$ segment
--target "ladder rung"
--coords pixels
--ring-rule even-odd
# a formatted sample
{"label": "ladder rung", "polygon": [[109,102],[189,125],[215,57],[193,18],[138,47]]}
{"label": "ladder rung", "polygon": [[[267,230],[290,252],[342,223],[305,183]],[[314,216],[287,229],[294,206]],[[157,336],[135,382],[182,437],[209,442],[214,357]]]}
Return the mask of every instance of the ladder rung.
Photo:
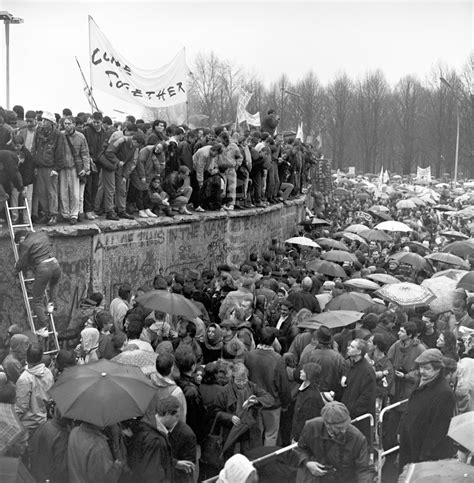
{"label": "ladder rung", "polygon": [[28,298],[28,300],[32,300],[33,298],[34,297],[30,296],[26,298]]}
{"label": "ladder rung", "polygon": [[8,209],[8,210],[12,211],[17,210],[26,210],[27,208],[27,206],[21,206],[13,207],[9,206]]}
{"label": "ladder rung", "polygon": [[52,349],[52,350],[44,352],[42,353],[46,355],[56,353],[60,350],[58,349]]}
{"label": "ladder rung", "polygon": [[23,281],[27,283],[28,282],[32,282],[36,279],[34,278],[24,278]]}
{"label": "ladder rung", "polygon": [[30,227],[30,224],[20,224],[18,225],[12,225],[12,227],[13,229],[18,228]]}

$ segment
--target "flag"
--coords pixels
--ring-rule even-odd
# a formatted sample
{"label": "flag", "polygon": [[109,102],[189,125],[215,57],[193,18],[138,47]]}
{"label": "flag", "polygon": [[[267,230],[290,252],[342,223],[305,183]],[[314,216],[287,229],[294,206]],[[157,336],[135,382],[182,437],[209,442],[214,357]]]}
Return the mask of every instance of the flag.
{"label": "flag", "polygon": [[389,182],[390,178],[389,173],[388,175],[388,170],[385,170],[383,176],[383,180],[382,180],[385,184]]}
{"label": "flag", "polygon": [[420,181],[431,182],[431,166],[430,166],[426,168],[417,167],[417,174],[416,179]]}
{"label": "flag", "polygon": [[[245,116],[245,121],[246,121],[248,125],[259,127],[261,126],[260,118],[260,114],[258,111],[257,113],[252,115],[247,111],[245,110],[244,114]],[[243,121],[242,119],[241,122]]]}
{"label": "flag", "polygon": [[115,49],[99,28],[91,16],[89,16],[89,55],[91,82],[92,87],[131,103],[153,108],[159,108],[168,107],[187,102],[187,71],[185,59],[185,49],[181,49],[169,63],[161,67],[150,70],[146,70],[135,67],[119,53]]}
{"label": "flag", "polygon": [[298,126],[296,137],[296,139],[300,139],[303,143],[304,138],[303,131],[303,123],[300,123]]}
{"label": "flag", "polygon": [[321,150],[322,148],[322,135],[321,131],[320,131],[316,138],[316,139],[318,143],[318,149]]}
{"label": "flag", "polygon": [[252,96],[252,93],[248,92],[240,86],[239,89],[239,94],[237,108],[237,123],[247,121],[247,115],[251,115],[246,112],[246,108]]}

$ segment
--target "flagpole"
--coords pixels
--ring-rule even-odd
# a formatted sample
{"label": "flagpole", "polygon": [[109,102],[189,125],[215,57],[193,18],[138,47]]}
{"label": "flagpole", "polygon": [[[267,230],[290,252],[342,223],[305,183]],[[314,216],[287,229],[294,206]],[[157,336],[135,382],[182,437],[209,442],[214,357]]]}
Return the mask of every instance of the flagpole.
{"label": "flagpole", "polygon": [[94,98],[92,93],[92,89],[89,86],[85,77],[82,69],[77,57],[75,57],[77,64],[81,74],[82,78],[87,90],[90,107],[94,110],[99,111],[99,109]]}

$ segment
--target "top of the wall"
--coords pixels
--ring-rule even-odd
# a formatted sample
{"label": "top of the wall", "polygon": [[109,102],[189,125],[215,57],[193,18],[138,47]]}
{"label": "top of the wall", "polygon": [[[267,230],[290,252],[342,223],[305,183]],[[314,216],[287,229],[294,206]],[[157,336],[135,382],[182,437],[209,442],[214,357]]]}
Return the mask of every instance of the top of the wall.
{"label": "top of the wall", "polygon": [[[95,220],[86,220],[76,225],[60,224],[52,227],[41,225],[41,229],[47,231],[51,236],[58,237],[71,237],[92,235],[102,233],[133,230],[140,228],[194,223],[206,220],[214,220],[228,218],[236,218],[245,217],[268,212],[278,211],[284,206],[282,202],[263,208],[255,208],[231,211],[212,211],[201,213],[194,213],[191,215],[183,215],[177,214],[173,217],[161,216],[157,218],[139,218],[137,217],[133,220],[122,219],[118,221],[110,221],[103,218],[98,218]],[[298,206],[304,204],[305,196],[302,196],[296,199],[286,201],[284,205],[289,206],[295,205]],[[8,226],[4,222],[0,227],[0,239],[9,238]]]}

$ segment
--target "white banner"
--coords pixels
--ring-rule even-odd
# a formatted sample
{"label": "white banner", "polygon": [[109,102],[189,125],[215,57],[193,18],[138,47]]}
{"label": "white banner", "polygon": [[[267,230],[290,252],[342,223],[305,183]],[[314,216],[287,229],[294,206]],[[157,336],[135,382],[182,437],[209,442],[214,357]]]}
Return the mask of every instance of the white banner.
{"label": "white banner", "polygon": [[302,143],[304,141],[303,128],[303,123],[299,123],[301,124],[298,124],[297,134],[296,135],[296,139],[300,139]]}
{"label": "white banner", "polygon": [[417,174],[416,178],[420,180],[431,182],[431,166],[430,166],[426,168],[417,167]]}
{"label": "white banner", "polygon": [[260,118],[260,114],[258,111],[257,113],[253,115],[246,111],[245,112],[245,120],[247,123],[248,124],[252,126],[259,127],[261,126]]}
{"label": "white banner", "polygon": [[157,108],[173,106],[187,101],[185,50],[181,50],[169,64],[153,70],[145,70],[135,67],[116,51],[101,31],[91,16],[89,16],[89,56],[92,87],[100,90],[128,102],[144,106]]}
{"label": "white banner", "polygon": [[348,167],[348,175],[355,176],[355,168],[353,165],[352,167]]}

